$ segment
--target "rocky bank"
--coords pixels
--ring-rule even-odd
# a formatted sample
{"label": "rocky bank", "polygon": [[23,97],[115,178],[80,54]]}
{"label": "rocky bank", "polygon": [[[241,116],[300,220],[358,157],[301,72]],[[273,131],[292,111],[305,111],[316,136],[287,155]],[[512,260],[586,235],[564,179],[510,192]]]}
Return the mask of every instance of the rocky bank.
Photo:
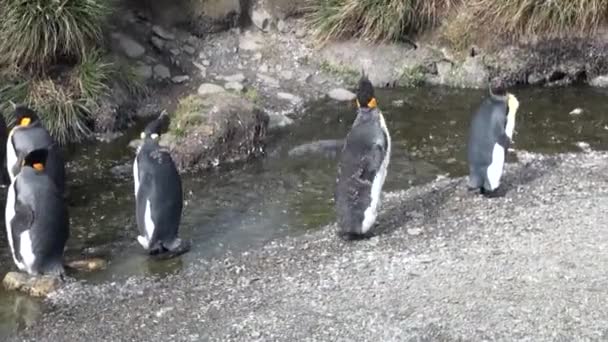
{"label": "rocky bank", "polygon": [[201,260],[179,273],[162,279],[133,278],[123,283],[111,283],[97,286],[73,283],[51,296],[53,309],[42,322],[11,339],[17,341],[99,340],[192,341],[291,341],[295,340],[408,341],[566,341],[575,340],[598,341],[607,338],[608,311],[604,305],[608,278],[603,270],[608,264],[608,241],[605,198],[608,194],[606,153],[596,153],[543,156],[520,152],[516,163],[508,164],[505,184],[508,190],[505,197],[489,199],[466,192],[466,179],[444,179],[404,191],[385,194],[376,236],[368,240],[345,242],[336,237],[333,224],[315,233],[274,241],[262,249],[214,260]]}

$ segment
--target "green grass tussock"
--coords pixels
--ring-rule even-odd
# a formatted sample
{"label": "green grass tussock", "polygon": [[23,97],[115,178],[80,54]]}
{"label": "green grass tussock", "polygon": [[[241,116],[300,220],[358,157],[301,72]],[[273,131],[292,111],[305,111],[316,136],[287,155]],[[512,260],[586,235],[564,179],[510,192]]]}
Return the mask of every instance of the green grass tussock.
{"label": "green grass tussock", "polygon": [[52,64],[64,59],[78,61],[86,55],[89,47],[97,44],[103,40],[102,25],[111,10],[111,1],[103,0],[1,0],[0,5],[0,57],[3,65],[16,65],[21,68],[38,73],[43,72]]}
{"label": "green grass tussock", "polygon": [[332,38],[357,37],[376,41],[391,40],[399,40],[410,34],[417,33],[437,25],[442,18],[457,0],[312,0],[308,10],[308,23],[318,41],[322,43]]}
{"label": "green grass tussock", "polygon": [[511,40],[515,40],[529,37],[552,38],[566,36],[587,36],[592,35],[608,24],[608,0],[311,0],[307,17],[309,25],[318,41],[323,43],[330,39],[355,37],[376,41],[399,41],[411,35],[423,33],[442,25],[441,33],[452,45],[460,46],[475,39],[494,40],[497,36]]}

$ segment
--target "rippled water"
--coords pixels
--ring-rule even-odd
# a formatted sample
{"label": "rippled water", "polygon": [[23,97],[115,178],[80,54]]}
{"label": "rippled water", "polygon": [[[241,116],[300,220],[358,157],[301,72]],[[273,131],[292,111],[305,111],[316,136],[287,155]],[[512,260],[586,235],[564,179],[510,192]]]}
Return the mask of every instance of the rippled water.
{"label": "rippled water", "polygon": [[[122,279],[135,275],[160,275],[178,270],[197,259],[219,256],[228,249],[236,251],[258,246],[276,237],[317,229],[332,221],[334,216],[332,198],[336,169],[336,160],[315,156],[289,158],[286,153],[291,147],[318,139],[338,139],[344,137],[355,116],[355,105],[321,101],[310,106],[303,121],[286,131],[276,133],[269,143],[269,156],[263,160],[221,168],[215,171],[182,176],[186,199],[181,230],[182,237],[193,240],[193,251],[173,260],[150,260],[135,242],[134,200],[131,167],[134,151],[126,145],[139,132],[135,129],[113,143],[73,147],[69,157],[71,236],[68,245],[68,259],[86,252],[104,255],[111,261],[108,269],[94,274],[78,274],[74,276],[94,282]],[[439,88],[378,91],[377,97],[393,139],[393,152],[385,190],[403,189],[432,180],[439,175],[462,176],[466,173],[465,149],[467,131],[471,114],[485,95],[485,91],[458,90]],[[607,91],[588,88],[551,88],[547,89],[519,89],[514,91],[520,101],[514,148],[547,153],[580,150],[576,143],[583,140],[595,149],[606,149],[608,145]],[[44,307],[36,300],[0,289],[0,337],[34,322]],[[3,227],[0,233],[0,275],[14,269]],[[568,113],[577,106],[584,110],[581,115],[573,116]],[[5,198],[5,190],[0,190],[0,198]]]}

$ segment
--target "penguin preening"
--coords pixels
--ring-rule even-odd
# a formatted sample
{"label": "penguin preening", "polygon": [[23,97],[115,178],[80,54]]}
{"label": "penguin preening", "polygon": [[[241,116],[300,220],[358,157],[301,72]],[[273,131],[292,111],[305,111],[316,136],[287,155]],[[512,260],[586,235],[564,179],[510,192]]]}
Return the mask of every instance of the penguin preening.
{"label": "penguin preening", "polygon": [[8,134],[6,146],[7,171],[12,182],[20,171],[23,158],[32,151],[40,149],[48,149],[48,155],[45,166],[45,171],[54,182],[61,193],[65,193],[65,170],[64,159],[60,148],[55,142],[47,130],[42,124],[36,112],[29,108],[24,106],[16,106],[14,113],[16,121],[15,127]]}
{"label": "penguin preening", "polygon": [[516,115],[519,105],[517,98],[512,94],[501,88],[497,88],[494,93],[490,88],[490,96],[484,100],[473,117],[471,124],[468,145],[469,181],[468,186],[469,190],[479,190],[483,194],[490,195],[499,188],[507,152],[509,147],[512,143]]}
{"label": "penguin preening", "polygon": [[376,221],[382,188],[386,177],[391,151],[391,138],[381,111],[377,107],[377,103],[371,83],[364,74],[359,82],[357,97],[358,114],[346,138],[339,160],[335,200],[337,220],[341,235],[345,238],[353,238],[367,234]]}
{"label": "penguin preening", "polygon": [[14,179],[8,190],[5,212],[5,224],[9,243],[14,261],[19,269],[33,275],[51,275],[60,276],[64,274],[63,259],[64,249],[69,236],[69,221],[68,212],[62,194],[46,172],[46,162],[49,152],[43,148],[29,152],[23,159],[21,170]]}
{"label": "penguin preening", "polygon": [[165,114],[161,114],[161,116],[147,125],[145,129],[141,134],[142,144],[138,149],[133,166],[136,207],[136,220],[140,234],[137,239],[141,246],[151,254],[157,254],[167,252],[174,254],[180,254],[189,250],[189,243],[179,238],[178,233],[183,205],[183,197],[181,179],[174,162],[168,150],[160,146],[159,142]]}

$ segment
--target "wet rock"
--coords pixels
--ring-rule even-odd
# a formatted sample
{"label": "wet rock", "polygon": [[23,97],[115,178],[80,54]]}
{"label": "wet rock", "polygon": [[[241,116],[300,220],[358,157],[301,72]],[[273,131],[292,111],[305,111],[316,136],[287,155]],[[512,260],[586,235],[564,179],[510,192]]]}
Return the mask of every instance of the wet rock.
{"label": "wet rock", "polygon": [[279,87],[279,81],[276,79],[270,76],[263,74],[262,75],[261,73],[257,75],[257,77],[261,82],[270,87],[277,88]]}
{"label": "wet rock", "polygon": [[224,88],[218,85],[210,83],[204,83],[199,86],[198,91],[197,91],[199,95],[205,95],[219,93],[223,92],[226,90]]}
{"label": "wet rock", "polygon": [[225,90],[226,89],[229,90],[233,90],[239,92],[241,92],[244,88],[244,87],[241,83],[237,82],[229,82],[224,85]]}
{"label": "wet rock", "polygon": [[35,297],[44,297],[58,289],[61,284],[61,280],[57,277],[45,276],[31,276],[27,274],[18,272],[8,272],[3,280],[3,284],[6,289],[10,291],[19,291]]}
{"label": "wet rock", "polygon": [[181,99],[171,122],[170,133],[164,135],[164,141],[170,148],[177,164],[180,169],[202,169],[215,166],[219,164],[247,159],[262,152],[268,124],[268,116],[251,102],[233,93],[223,91],[202,95],[194,94]]}
{"label": "wet rock", "polygon": [[262,35],[258,32],[245,31],[245,33],[239,36],[239,50],[248,51],[252,51],[259,50],[264,44],[264,39]]}
{"label": "wet rock", "polygon": [[157,36],[166,40],[173,40],[175,39],[175,35],[172,33],[161,27],[157,25],[154,25],[152,28],[152,32]]}
{"label": "wet rock", "polygon": [[283,128],[290,125],[294,123],[294,120],[280,113],[270,113],[268,114],[269,118],[268,129],[270,131],[277,129]]}
{"label": "wet rock", "polygon": [[171,77],[171,73],[168,67],[165,66],[161,64],[154,65],[153,72],[156,78],[163,80],[163,79],[167,79]]}
{"label": "wet rock", "polygon": [[88,259],[69,261],[71,262],[66,263],[66,266],[79,271],[86,272],[90,272],[102,270],[107,267],[107,261],[100,258],[88,258]]}
{"label": "wet rock", "polygon": [[144,55],[145,51],[146,51],[144,47],[139,43],[131,38],[125,35],[117,33],[112,36],[118,40],[118,44],[125,55],[131,58],[138,58]]}
{"label": "wet rock", "polygon": [[190,77],[187,75],[178,75],[171,78],[172,82],[178,84],[184,83],[190,80]]}
{"label": "wet rock", "polygon": [[605,88],[603,87],[608,87],[608,75],[601,75],[596,77],[595,77],[589,81],[590,86],[599,87]]}
{"label": "wet rock", "polygon": [[351,101],[355,99],[356,95],[352,92],[348,90],[341,88],[336,88],[338,89],[333,89],[329,91],[328,96],[333,99],[339,101]]}
{"label": "wet rock", "polygon": [[214,33],[227,30],[238,25],[242,12],[240,0],[207,0],[205,1],[197,1],[194,11],[194,15],[195,19],[191,21],[191,28],[192,32],[199,36],[209,33]]}
{"label": "wet rock", "polygon": [[150,40],[151,43],[157,50],[162,51],[164,47],[165,42],[161,39],[157,37],[153,36]]}
{"label": "wet rock", "polygon": [[186,45],[181,49],[185,52],[191,55],[194,55],[196,53],[196,49],[192,46],[188,45]]}
{"label": "wet rock", "polygon": [[226,76],[222,76],[219,78],[227,82],[244,82],[246,78],[244,74],[242,73],[237,73],[237,74]]}
{"label": "wet rock", "polygon": [[302,98],[299,97],[290,93],[283,92],[279,92],[278,91],[277,96],[279,99],[288,101],[295,104],[300,103],[302,102]]}
{"label": "wet rock", "polygon": [[135,73],[140,77],[145,80],[149,79],[152,77],[153,73],[152,67],[146,64],[140,64],[134,68]]}

